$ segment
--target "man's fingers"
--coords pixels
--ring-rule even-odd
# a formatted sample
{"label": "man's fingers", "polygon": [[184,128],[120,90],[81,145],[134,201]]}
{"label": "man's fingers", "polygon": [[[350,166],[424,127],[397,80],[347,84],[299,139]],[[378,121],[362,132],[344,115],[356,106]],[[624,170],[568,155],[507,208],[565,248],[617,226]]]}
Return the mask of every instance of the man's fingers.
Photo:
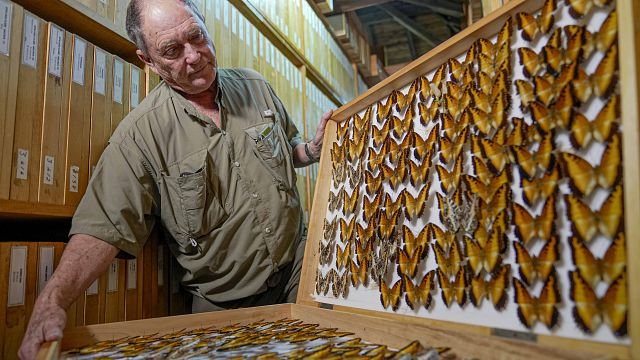
{"label": "man's fingers", "polygon": [[50,341],[59,340],[61,339],[63,335],[62,330],[58,327],[57,326],[53,327],[50,326],[44,329],[44,341]]}

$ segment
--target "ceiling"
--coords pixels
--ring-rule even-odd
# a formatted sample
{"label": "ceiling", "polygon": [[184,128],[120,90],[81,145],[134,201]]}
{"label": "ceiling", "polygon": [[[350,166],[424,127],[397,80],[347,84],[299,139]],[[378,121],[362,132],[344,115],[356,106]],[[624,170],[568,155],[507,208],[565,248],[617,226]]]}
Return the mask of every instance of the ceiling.
{"label": "ceiling", "polygon": [[465,17],[463,10],[463,0],[333,0],[333,14],[345,13],[356,16],[360,24],[360,29],[369,42],[372,53],[378,54],[389,74],[425,53],[461,30],[464,25]]}

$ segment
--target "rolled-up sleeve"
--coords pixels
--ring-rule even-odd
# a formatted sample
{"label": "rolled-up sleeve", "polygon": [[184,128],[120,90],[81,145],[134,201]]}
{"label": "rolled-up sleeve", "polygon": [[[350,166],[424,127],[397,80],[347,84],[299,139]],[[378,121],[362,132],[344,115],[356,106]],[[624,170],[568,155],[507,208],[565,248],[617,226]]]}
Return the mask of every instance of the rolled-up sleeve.
{"label": "rolled-up sleeve", "polygon": [[73,217],[70,235],[77,234],[87,234],[107,242],[127,253],[134,256],[142,249],[155,223],[155,217],[153,216],[155,183],[140,154],[128,148],[121,143],[109,143],[101,157],[95,169],[86,191]]}

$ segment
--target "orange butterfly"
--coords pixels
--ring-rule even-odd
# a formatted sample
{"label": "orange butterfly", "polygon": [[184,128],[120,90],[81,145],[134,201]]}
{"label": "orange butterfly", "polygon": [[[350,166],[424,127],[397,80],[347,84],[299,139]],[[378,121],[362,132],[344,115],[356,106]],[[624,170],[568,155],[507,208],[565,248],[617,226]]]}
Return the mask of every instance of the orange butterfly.
{"label": "orange butterfly", "polygon": [[[373,237],[370,237],[368,241],[361,237],[360,240],[355,242],[356,244],[355,250],[356,256],[356,262],[360,267],[365,263],[370,263],[372,259],[374,241],[375,241]],[[376,228],[371,227],[374,229]]]}
{"label": "orange butterfly", "polygon": [[378,210],[382,202],[382,194],[377,192],[371,201],[367,196],[364,196],[363,207],[364,219],[372,219]]}
{"label": "orange butterfly", "polygon": [[571,125],[570,140],[575,148],[584,148],[593,140],[600,142],[607,142],[612,133],[616,133],[617,127],[617,121],[620,116],[620,111],[618,102],[619,96],[614,96],[605,104],[593,121],[589,121],[586,117],[579,113],[574,117],[572,127]]}
{"label": "orange butterfly", "polygon": [[436,260],[440,271],[444,273],[447,276],[452,276],[456,274],[461,267],[463,260],[457,241],[451,242],[448,257],[442,247],[437,242],[432,244]]}
{"label": "orange butterfly", "polygon": [[489,168],[494,175],[500,174],[505,168],[509,164],[513,162],[514,158],[509,145],[503,145],[484,138],[479,138],[478,143],[484,159],[488,160],[487,164]]}
{"label": "orange butterfly", "polygon": [[600,26],[599,30],[592,34],[585,30],[583,35],[585,39],[584,40],[583,50],[585,54],[584,56],[587,57],[595,50],[605,52],[617,41],[617,34],[618,22],[616,9],[614,8]]}
{"label": "orange butterfly", "polygon": [[453,166],[453,168],[450,173],[444,166],[438,165],[436,166],[436,170],[440,181],[441,191],[446,194],[450,193],[459,187],[464,163],[462,156],[462,153],[460,153]]}
{"label": "orange butterfly", "polygon": [[438,269],[438,279],[439,285],[442,290],[441,295],[442,299],[448,308],[455,300],[461,308],[466,304],[467,298],[466,288],[468,287],[467,275],[464,267],[460,267],[455,276],[455,280],[452,282],[449,281],[449,277],[440,269]]}
{"label": "orange butterfly", "polygon": [[441,117],[442,118],[443,130],[449,139],[453,139],[457,137],[462,131],[466,129],[469,123],[469,116],[463,115],[468,113],[465,111],[459,120],[455,120],[454,117],[447,113],[443,113]]}
{"label": "orange butterfly", "polygon": [[393,101],[393,93],[389,94],[386,100],[385,104],[382,104],[382,101],[378,101],[377,106],[377,119],[379,123],[383,121],[390,115],[390,111],[394,102]]}
{"label": "orange butterfly", "polygon": [[356,222],[354,218],[348,221],[344,219],[340,219],[340,227],[341,231],[340,236],[340,240],[342,243],[349,242],[352,238],[354,233],[355,227]]}
{"label": "orange butterfly", "polygon": [[522,242],[527,244],[533,239],[538,238],[544,240],[548,240],[552,235],[555,229],[555,221],[557,213],[555,207],[555,198],[552,196],[547,199],[539,216],[535,217],[531,215],[527,209],[516,203],[513,204],[513,209],[516,237]]}
{"label": "orange butterfly", "polygon": [[395,139],[399,141],[400,139],[404,139],[405,135],[407,135],[413,128],[413,108],[409,108],[402,119],[398,117],[394,116],[391,117],[391,128],[392,126],[391,132]]}
{"label": "orange butterfly", "polygon": [[413,139],[412,140],[413,154],[417,162],[428,163],[427,168],[430,167],[431,156],[432,152],[432,147],[435,142],[435,138],[431,139],[429,136],[425,141],[416,131],[412,135]]}
{"label": "orange butterfly", "polygon": [[499,216],[502,211],[507,209],[511,201],[511,189],[509,184],[503,184],[498,190],[493,197],[490,203],[486,203],[482,202],[480,206],[481,218],[485,224],[488,223],[493,223],[495,219]]}
{"label": "orange butterfly", "polygon": [[334,271],[333,276],[332,289],[332,293],[335,298],[341,297],[346,298],[348,294],[349,284],[349,269],[347,269],[340,275],[332,269]]}
{"label": "orange butterfly", "polygon": [[623,211],[622,185],[618,185],[609,196],[598,211],[592,211],[590,207],[573,195],[564,195],[568,206],[569,219],[572,221],[573,235],[579,235],[583,241],[590,242],[596,234],[600,233],[606,236],[610,239],[614,238],[618,232],[622,223]]}
{"label": "orange butterfly", "polygon": [[385,179],[389,181],[391,188],[395,191],[397,190],[400,184],[404,183],[407,177],[408,172],[406,157],[401,156],[395,168],[393,168],[385,164],[381,165],[383,175]]}
{"label": "orange butterfly", "polygon": [[624,337],[627,333],[627,316],[628,306],[626,272],[624,272],[613,281],[602,298],[598,298],[595,292],[576,270],[570,273],[570,283],[571,285],[570,296],[575,303],[573,310],[573,316],[576,323],[585,333],[591,334],[596,331],[603,322],[607,323],[617,337]]}
{"label": "orange butterfly", "polygon": [[606,189],[615,185],[621,177],[621,158],[620,139],[617,134],[612,137],[603,154],[599,166],[594,167],[587,161],[576,155],[565,153],[561,154],[564,165],[565,172],[571,180],[570,185],[572,189],[582,196],[589,196],[598,185]]}
{"label": "orange butterfly", "polygon": [[494,195],[501,186],[510,182],[509,173],[508,171],[503,171],[499,176],[493,176],[489,177],[489,182],[485,183],[479,178],[475,178],[469,175],[463,175],[463,179],[469,191],[476,195],[486,203],[488,203],[492,200]]}
{"label": "orange butterfly", "polygon": [[548,33],[552,27],[554,22],[554,12],[556,8],[556,0],[546,0],[539,15],[535,17],[527,13],[521,12],[516,15],[517,27],[522,30],[522,38],[527,41],[532,41],[537,38],[538,35],[544,33]]}
{"label": "orange butterfly", "polygon": [[520,108],[523,112],[528,110],[529,107],[532,102],[535,101],[535,98],[533,86],[530,82],[524,80],[518,79],[515,82],[518,93],[521,103]]}
{"label": "orange butterfly", "polygon": [[538,169],[545,173],[555,165],[553,137],[547,134],[540,143],[536,152],[532,153],[527,150],[526,147],[520,146],[514,146],[513,149],[517,162],[521,171],[521,175],[529,180],[533,179],[536,176]]}
{"label": "orange butterfly", "polygon": [[523,118],[513,117],[511,121],[513,127],[508,137],[505,142],[506,144],[511,145],[522,146],[532,144],[532,143],[541,141],[543,137],[538,127],[526,123]]}
{"label": "orange butterfly", "polygon": [[604,7],[610,4],[613,0],[565,0],[569,8],[569,13],[572,17],[576,18],[580,18],[584,16],[591,10],[594,5],[600,7]]}
{"label": "orange butterfly", "polygon": [[463,75],[467,70],[471,68],[470,64],[466,63],[462,64],[458,60],[454,58],[450,58],[447,62],[451,76],[451,78],[454,82],[465,84],[462,80],[463,79]]}
{"label": "orange butterfly", "polygon": [[447,164],[454,159],[458,158],[462,151],[468,137],[468,128],[465,128],[459,135],[455,140],[451,140],[446,136],[442,136],[440,139],[440,159],[442,163]]}
{"label": "orange butterfly", "polygon": [[400,305],[400,301],[402,292],[403,284],[401,279],[394,283],[392,287],[387,286],[385,279],[380,279],[379,286],[380,295],[380,299],[382,306],[386,309],[389,307],[391,307],[393,311],[397,311]]}
{"label": "orange butterfly", "polygon": [[424,76],[419,76],[418,80],[420,84],[418,94],[419,99],[420,103],[425,102],[426,102],[431,95],[431,91],[432,91],[431,85],[428,79]]}
{"label": "orange butterfly", "polygon": [[495,45],[488,40],[482,38],[478,40],[478,47],[480,51],[478,55],[479,70],[493,78],[501,71],[505,70],[509,71],[511,67],[511,58],[510,43],[496,44]]}
{"label": "orange butterfly", "polygon": [[518,306],[517,314],[519,319],[524,326],[530,329],[539,321],[545,324],[548,329],[554,328],[558,324],[559,314],[556,306],[561,302],[561,299],[555,274],[548,276],[538,298],[533,297],[528,291],[523,283],[519,280],[514,278],[513,283],[515,291],[515,295],[514,299]]}
{"label": "orange butterfly", "polygon": [[406,109],[412,107],[415,101],[416,95],[420,83],[417,79],[412,82],[406,94],[398,90],[395,91],[394,94],[396,109],[397,112],[402,113]]}
{"label": "orange butterfly", "polygon": [[346,191],[343,192],[343,213],[344,213],[346,217],[347,215],[355,213],[355,210],[357,206],[359,197],[359,191],[360,187],[355,187],[350,197]]}
{"label": "orange butterfly", "polygon": [[414,235],[411,229],[405,225],[403,227],[403,234],[404,244],[403,248],[407,254],[414,254],[417,248],[422,248],[421,258],[425,258],[428,254],[429,231],[428,227],[423,228],[423,229],[418,235]]}
{"label": "orange butterfly", "polygon": [[386,193],[384,199],[383,205],[385,209],[385,210],[388,214],[393,213],[401,209],[401,208],[403,204],[402,193],[406,191],[406,189],[405,189],[397,196],[395,200],[392,198],[390,193]]}
{"label": "orange butterfly", "polygon": [[526,205],[530,207],[537,203],[538,200],[545,200],[556,193],[560,178],[560,174],[557,166],[554,166],[550,172],[539,179],[534,179],[530,181],[524,178],[521,178],[521,185],[523,192],[523,199]]}
{"label": "orange butterfly", "polygon": [[365,171],[365,185],[366,183],[365,189],[366,193],[370,196],[374,196],[375,195],[381,190],[382,186],[382,177],[380,176],[376,176],[372,175],[372,173],[368,171]]}
{"label": "orange butterfly", "polygon": [[491,99],[501,94],[506,92],[510,92],[511,87],[510,74],[509,70],[503,69],[497,73],[494,77],[489,76],[483,72],[479,72],[477,76],[478,88]]}
{"label": "orange butterfly", "polygon": [[344,144],[345,139],[347,139],[348,135],[347,135],[350,128],[351,122],[347,120],[345,120],[337,123],[337,139],[339,139],[341,144]]}
{"label": "orange butterfly", "polygon": [[464,109],[464,104],[459,101],[458,98],[451,94],[447,93],[443,95],[441,104],[441,108],[439,111],[441,115],[448,114],[454,119],[452,120],[457,120],[461,113]]}
{"label": "orange butterfly", "polygon": [[472,275],[475,276],[479,275],[483,269],[489,273],[493,273],[501,262],[502,259],[500,255],[504,234],[499,229],[492,232],[487,242],[482,246],[472,239],[465,237],[465,250],[469,265],[472,271]]}
{"label": "orange butterfly", "polygon": [[365,111],[365,112],[362,117],[358,114],[355,114],[353,118],[353,130],[356,131],[361,132],[368,129],[370,127],[371,123],[371,119],[372,109],[370,105]]}
{"label": "orange butterfly", "polygon": [[439,89],[441,86],[444,80],[446,80],[446,72],[447,64],[443,62],[436,70],[431,80],[431,89]]}
{"label": "orange butterfly", "polygon": [[419,284],[414,284],[412,280],[406,275],[403,276],[403,282],[406,293],[405,294],[405,300],[408,306],[413,310],[415,310],[417,306],[424,305],[425,309],[429,309],[432,303],[432,299],[431,292],[434,287],[434,279],[435,271],[433,270],[426,273]]}
{"label": "orange butterfly", "polygon": [[413,253],[408,253],[404,248],[398,250],[398,263],[397,272],[400,277],[404,275],[410,278],[415,277],[420,261],[422,258],[423,248],[420,246],[418,246]]}
{"label": "orange butterfly", "polygon": [[491,104],[490,111],[486,112],[478,108],[471,108],[469,109],[472,121],[482,134],[486,136],[492,130],[496,130],[504,125],[510,105],[510,101],[508,96],[506,93],[502,93],[502,95],[496,96]]}
{"label": "orange butterfly", "polygon": [[519,266],[519,273],[522,281],[529,286],[534,284],[537,279],[543,280],[556,271],[554,265],[559,259],[559,251],[557,238],[553,237],[547,241],[537,256],[532,256],[528,251],[524,245],[516,241],[513,242],[516,261]]}
{"label": "orange butterfly", "polygon": [[567,85],[561,92],[555,103],[549,107],[538,101],[535,101],[530,104],[530,108],[533,118],[542,131],[547,133],[557,128],[562,129],[566,129],[571,121],[574,103],[570,88]]}
{"label": "orange butterfly", "polygon": [[405,213],[406,219],[410,221],[419,218],[423,215],[428,197],[429,192],[430,184],[425,185],[427,186],[423,186],[422,190],[415,196],[405,190],[403,193],[404,197]]}
{"label": "orange butterfly", "polygon": [[592,75],[587,75],[584,70],[580,69],[571,84],[576,98],[582,103],[586,102],[593,94],[605,100],[613,91],[617,84],[618,52],[617,44],[613,44],[607,51]]}
{"label": "orange butterfly", "polygon": [[471,285],[469,295],[471,303],[475,306],[479,308],[482,302],[483,298],[488,297],[492,302],[495,309],[499,311],[505,309],[508,299],[506,290],[509,285],[511,278],[511,269],[509,264],[500,267],[489,281],[485,281],[482,274],[477,275],[471,279]]}
{"label": "orange butterfly", "polygon": [[353,163],[357,159],[363,158],[364,151],[367,147],[368,141],[368,134],[364,130],[361,136],[355,138],[348,143],[347,150],[347,159]]}
{"label": "orange butterfly", "polygon": [[433,100],[429,106],[424,103],[419,103],[418,106],[419,114],[419,118],[421,125],[426,127],[430,122],[437,121],[439,113],[439,105],[437,101]]}
{"label": "orange butterfly", "polygon": [[[476,149],[475,152],[479,152],[481,155],[472,157],[472,167],[473,171],[480,181],[484,184],[488,184],[492,182],[494,176],[480,156],[482,156],[480,149]],[[498,175],[499,178],[503,175]]]}
{"label": "orange butterfly", "polygon": [[369,226],[369,223],[364,226],[358,223],[356,225],[356,229],[357,239],[362,242],[366,242],[370,240],[374,236],[375,232],[375,226]]}
{"label": "orange butterfly", "polygon": [[511,38],[513,30],[513,26],[511,17],[509,17],[502,26],[499,32],[498,33],[496,43],[497,46],[501,46],[504,44],[509,44],[509,46],[511,42]]}
{"label": "orange butterfly", "polygon": [[359,287],[360,283],[365,287],[367,287],[369,282],[368,261],[360,262],[358,266],[355,261],[350,261],[350,266],[351,284],[355,287]]}
{"label": "orange butterfly", "polygon": [[525,77],[529,78],[535,75],[544,70],[544,66],[546,61],[545,58],[544,53],[538,53],[531,49],[527,47],[520,47],[517,52],[520,60],[519,62],[523,67],[523,73]]}
{"label": "orange butterfly", "polygon": [[[547,74],[540,76],[534,76],[533,78],[535,95],[537,100],[546,106],[549,106],[556,101],[560,96],[564,95],[562,92],[567,85],[571,85],[575,78],[578,71],[577,63],[572,63],[563,66],[558,75],[554,77],[553,75]],[[573,93],[569,91],[569,95],[573,95]]]}
{"label": "orange butterfly", "polygon": [[399,211],[396,211],[389,214],[388,210],[380,213],[380,216],[378,226],[378,234],[380,239],[391,239],[397,225]]}
{"label": "orange butterfly", "polygon": [[375,127],[377,126],[372,126],[372,131],[373,145],[375,148],[379,148],[382,144],[384,144],[388,137],[388,135],[390,131],[390,127],[391,121],[386,121],[382,126],[381,128]]}
{"label": "orange butterfly", "polygon": [[336,246],[336,268],[339,270],[345,267],[349,268],[349,264],[351,260],[351,243],[349,240],[343,249],[339,246]]}
{"label": "orange butterfly", "polygon": [[435,224],[429,223],[426,227],[428,234],[428,238],[434,240],[440,247],[444,252],[448,252],[452,245],[456,240],[455,233],[450,232],[442,229]]}
{"label": "orange butterfly", "polygon": [[331,158],[334,165],[337,164],[344,162],[345,158],[345,154],[346,146],[342,146],[340,145],[336,142],[335,141],[332,145],[331,154]]}
{"label": "orange butterfly", "polygon": [[576,237],[572,237],[570,240],[573,261],[578,271],[584,280],[591,286],[596,286],[599,281],[602,280],[609,284],[625,270],[626,264],[625,244],[624,233],[619,233],[607,250],[602,258],[596,258],[592,253],[587,245]]}

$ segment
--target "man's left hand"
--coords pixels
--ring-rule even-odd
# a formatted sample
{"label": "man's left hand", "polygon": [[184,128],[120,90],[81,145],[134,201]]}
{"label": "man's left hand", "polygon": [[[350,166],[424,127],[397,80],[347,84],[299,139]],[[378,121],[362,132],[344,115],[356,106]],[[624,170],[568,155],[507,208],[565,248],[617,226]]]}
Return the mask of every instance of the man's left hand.
{"label": "man's left hand", "polygon": [[313,139],[309,141],[309,149],[315,160],[320,158],[323,142],[324,132],[327,122],[331,117],[333,113],[333,110],[329,110],[323,114],[321,118],[314,137]]}

